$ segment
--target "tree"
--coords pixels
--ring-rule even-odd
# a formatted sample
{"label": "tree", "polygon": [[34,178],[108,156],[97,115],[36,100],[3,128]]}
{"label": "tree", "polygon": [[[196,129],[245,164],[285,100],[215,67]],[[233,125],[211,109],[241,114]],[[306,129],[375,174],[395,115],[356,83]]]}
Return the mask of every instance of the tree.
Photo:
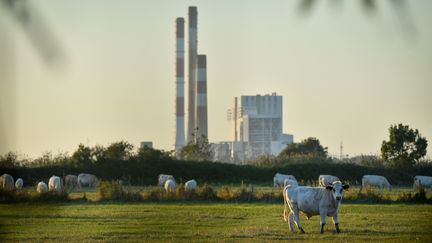
{"label": "tree", "polygon": [[399,124],[397,125],[391,125],[389,129],[389,141],[383,141],[381,148],[381,157],[388,162],[391,167],[400,168],[407,168],[411,167],[423,157],[427,154],[427,142],[426,138],[422,137],[417,129],[413,130],[407,125]]}
{"label": "tree", "polygon": [[125,141],[119,141],[121,142],[116,142],[109,145],[106,150],[106,155],[108,159],[113,160],[127,160],[131,157],[133,156],[133,150],[134,146],[131,144]]}
{"label": "tree", "polygon": [[211,160],[212,156],[213,155],[211,146],[209,143],[207,138],[203,135],[200,137],[196,137],[195,139],[195,132],[191,135],[193,136],[192,141],[182,148],[180,152],[180,158],[181,158],[185,160],[191,160],[198,161]]}
{"label": "tree", "polygon": [[162,150],[155,149],[145,146],[139,148],[136,156],[138,159],[154,161],[165,159],[171,159],[171,157],[170,153]]}
{"label": "tree", "polygon": [[17,167],[19,166],[18,155],[17,153],[13,152],[9,152],[3,156],[0,155],[0,167],[9,168]]}
{"label": "tree", "polygon": [[91,148],[80,143],[78,146],[78,149],[72,154],[71,159],[73,164],[77,166],[83,166],[88,165],[92,163],[92,150]]}
{"label": "tree", "polygon": [[277,156],[280,158],[288,158],[298,156],[309,156],[319,158],[327,158],[327,147],[323,147],[320,143],[319,139],[311,137],[308,138],[303,140],[302,142],[298,143],[294,143],[288,144],[286,148]]}

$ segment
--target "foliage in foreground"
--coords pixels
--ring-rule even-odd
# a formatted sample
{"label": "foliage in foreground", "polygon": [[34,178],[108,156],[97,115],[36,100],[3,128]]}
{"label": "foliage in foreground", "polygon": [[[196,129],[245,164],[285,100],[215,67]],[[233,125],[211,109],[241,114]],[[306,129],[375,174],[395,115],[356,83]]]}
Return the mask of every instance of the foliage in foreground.
{"label": "foliage in foreground", "polygon": [[0,202],[66,202],[70,201],[68,194],[65,190],[60,193],[53,192],[39,193],[34,191],[24,190],[19,191],[15,190],[14,191],[4,190],[0,188]]}
{"label": "foliage in foreground", "polygon": [[[143,191],[136,191],[123,187],[119,186],[118,181],[104,181],[100,183],[99,189],[100,197],[99,201],[129,201],[142,202],[146,201],[153,202],[168,202],[201,201],[224,202],[241,202],[245,203],[250,202],[279,203],[283,201],[282,188],[274,188],[270,191],[258,190],[252,185],[242,185],[237,187],[224,185],[216,189],[208,185],[204,185],[192,191],[186,191],[182,184],[177,185],[175,192],[166,192],[163,188],[156,186],[149,187]],[[400,192],[394,200],[387,194],[379,192],[375,190],[365,190],[362,194],[352,189],[344,194],[344,202],[353,203],[425,203],[432,204],[432,195],[428,198],[424,189],[422,187],[414,193],[410,192]]]}

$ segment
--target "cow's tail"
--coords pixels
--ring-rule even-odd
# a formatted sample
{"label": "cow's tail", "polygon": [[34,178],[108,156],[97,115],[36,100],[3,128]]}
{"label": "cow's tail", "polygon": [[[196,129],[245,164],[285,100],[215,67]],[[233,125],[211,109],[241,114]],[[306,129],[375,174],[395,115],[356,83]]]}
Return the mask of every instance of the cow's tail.
{"label": "cow's tail", "polygon": [[287,194],[287,188],[288,186],[283,189],[284,207],[284,221],[287,221],[288,219],[288,209]]}

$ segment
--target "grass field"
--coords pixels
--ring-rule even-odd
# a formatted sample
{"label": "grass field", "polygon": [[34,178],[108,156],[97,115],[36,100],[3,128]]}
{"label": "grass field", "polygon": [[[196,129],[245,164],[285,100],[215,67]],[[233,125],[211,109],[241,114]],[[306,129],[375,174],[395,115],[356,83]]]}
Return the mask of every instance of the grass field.
{"label": "grass field", "polygon": [[409,241],[432,242],[432,205],[408,205],[400,204],[388,205],[342,204],[340,211],[340,218],[341,234],[335,234],[333,226],[329,217],[325,234],[319,234],[319,217],[312,217],[309,221],[304,217],[300,218],[307,234],[289,233],[287,223],[282,219],[283,204],[265,204],[255,203],[243,204],[221,203],[170,203],[112,204],[90,203],[86,204],[64,203],[62,204],[0,204],[0,241],[76,241],[108,241],[119,242],[127,240],[134,241],[158,241],[162,242],[195,241],[233,241],[252,242],[294,240],[306,240],[314,242],[381,241],[394,241],[405,242]]}

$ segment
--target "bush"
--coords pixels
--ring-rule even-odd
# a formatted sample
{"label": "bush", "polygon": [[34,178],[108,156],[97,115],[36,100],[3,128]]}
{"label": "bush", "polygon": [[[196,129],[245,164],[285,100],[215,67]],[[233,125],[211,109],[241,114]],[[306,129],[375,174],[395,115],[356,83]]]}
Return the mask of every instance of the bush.
{"label": "bush", "polygon": [[15,190],[12,191],[0,189],[0,202],[56,202],[61,202],[70,201],[69,197],[67,192],[63,190],[61,193],[52,192],[40,193],[32,191],[24,190],[19,191]]}
{"label": "bush", "polygon": [[162,188],[157,186],[150,186],[152,187],[148,187],[147,189],[143,194],[143,198],[144,200],[155,201],[162,201],[163,199],[163,195],[165,192],[166,191]]}
{"label": "bush", "polygon": [[199,199],[204,200],[208,200],[210,201],[218,199],[216,194],[212,187],[211,187],[206,184],[204,186],[200,187],[197,188],[196,192]]}
{"label": "bush", "polygon": [[410,203],[432,203],[432,197],[428,198],[427,199],[426,193],[423,187],[420,187],[414,195],[413,196],[411,192],[405,193],[403,192],[399,194],[397,199],[396,200],[397,202]]}
{"label": "bush", "polygon": [[123,185],[121,181],[117,180],[115,181],[101,181],[98,186],[100,197],[99,201],[110,200],[132,201],[142,201],[143,198],[139,192],[134,192],[130,190],[123,188]]}

